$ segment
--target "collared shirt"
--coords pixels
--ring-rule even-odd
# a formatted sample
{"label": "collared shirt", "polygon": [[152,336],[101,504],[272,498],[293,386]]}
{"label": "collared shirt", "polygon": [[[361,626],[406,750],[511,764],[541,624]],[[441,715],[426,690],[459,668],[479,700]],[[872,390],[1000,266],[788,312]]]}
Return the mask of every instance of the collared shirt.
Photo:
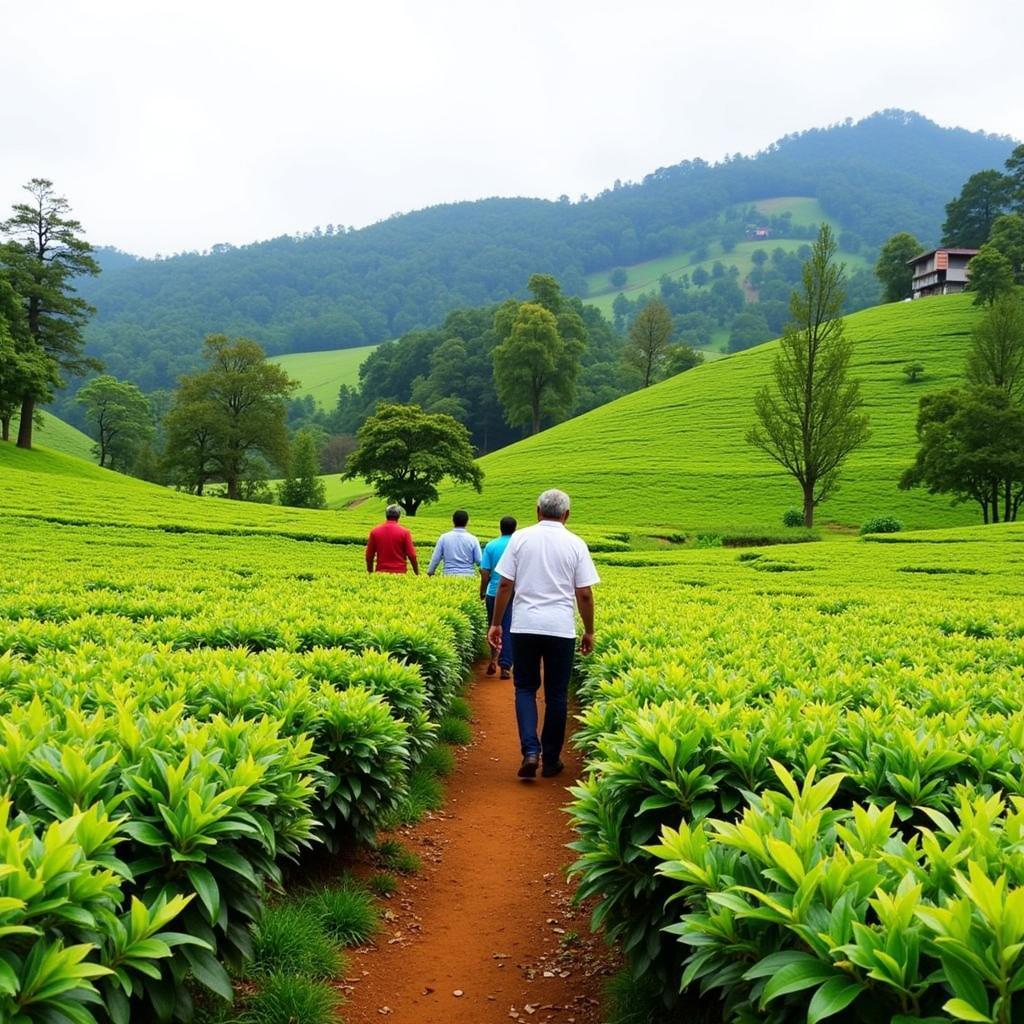
{"label": "collared shirt", "polygon": [[575,637],[575,591],[600,582],[586,543],[556,520],[543,520],[513,535],[496,569],[498,575],[515,582],[515,590],[511,628],[511,633],[527,633],[569,638]]}
{"label": "collared shirt", "polygon": [[439,563],[443,562],[443,575],[471,576],[475,574],[475,567],[480,564],[482,554],[478,540],[464,527],[456,527],[441,536],[436,543],[428,568],[428,575],[433,574]]}
{"label": "collared shirt", "polygon": [[394,521],[387,521],[370,530],[366,552],[366,557],[369,562],[376,558],[376,572],[401,574],[406,572],[406,558],[412,560],[417,558],[410,531]]}
{"label": "collared shirt", "polygon": [[491,541],[484,547],[480,566],[481,570],[487,570],[491,573],[485,595],[494,598],[497,594],[501,578],[495,571],[496,567],[508,545],[511,535],[503,535]]}

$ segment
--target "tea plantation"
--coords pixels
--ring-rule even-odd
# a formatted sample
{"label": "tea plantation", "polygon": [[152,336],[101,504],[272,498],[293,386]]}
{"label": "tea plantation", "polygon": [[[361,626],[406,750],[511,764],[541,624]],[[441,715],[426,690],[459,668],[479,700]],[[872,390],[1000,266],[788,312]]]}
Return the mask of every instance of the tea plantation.
{"label": "tea plantation", "polygon": [[[587,771],[571,792],[573,877],[597,924],[622,946],[637,983],[655,991],[669,1018],[747,1023],[1016,1021],[1024,1012],[1024,526],[973,527],[974,511],[894,487],[910,452],[918,386],[905,384],[898,369],[927,337],[927,386],[953,383],[974,312],[965,300],[870,310],[848,320],[876,434],[821,517],[854,524],[886,512],[926,530],[860,538],[826,529],[817,542],[780,545],[762,526],[794,503],[792,486],[743,446],[750,395],[764,376],[772,346],[697,369],[487,458],[484,495],[455,491],[410,524],[421,547],[446,527],[449,507],[465,502],[482,537],[506,511],[528,522],[535,493],[555,481],[574,496],[574,527],[590,541],[601,575],[596,654],[580,664],[578,733]],[[484,621],[475,581],[367,576],[360,549],[379,502],[339,514],[239,504],[162,490],[55,452],[0,448],[0,1020],[29,1024],[231,1019],[283,977],[264,965],[284,881],[314,853],[363,846],[404,813],[481,643]],[[235,994],[243,1006],[211,1016],[211,1003]],[[317,977],[339,970],[329,950]]]}

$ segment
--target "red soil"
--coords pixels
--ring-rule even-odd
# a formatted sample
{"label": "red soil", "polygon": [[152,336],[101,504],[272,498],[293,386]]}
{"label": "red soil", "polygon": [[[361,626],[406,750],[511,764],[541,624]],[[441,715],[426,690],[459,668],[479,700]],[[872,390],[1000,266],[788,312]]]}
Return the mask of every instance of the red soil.
{"label": "red soil", "polygon": [[587,912],[573,907],[563,870],[573,856],[564,846],[572,838],[563,808],[570,798],[565,789],[581,770],[578,754],[569,748],[563,755],[567,771],[555,778],[523,782],[515,776],[520,760],[514,716],[512,683],[479,673],[467,695],[474,710],[474,739],[449,781],[446,808],[399,837],[425,861],[423,871],[389,902],[383,929],[372,947],[351,951],[342,1018],[349,1024],[388,1021],[392,1024],[487,1024],[512,1020],[582,1024],[595,1024],[600,1018],[598,1000],[613,959],[601,941],[590,934]]}

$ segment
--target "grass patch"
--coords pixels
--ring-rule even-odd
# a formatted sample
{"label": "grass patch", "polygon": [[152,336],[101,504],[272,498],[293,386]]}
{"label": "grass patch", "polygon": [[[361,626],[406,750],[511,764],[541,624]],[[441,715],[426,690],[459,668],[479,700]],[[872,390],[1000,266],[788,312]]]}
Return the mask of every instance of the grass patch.
{"label": "grass patch", "polygon": [[268,976],[253,995],[246,1000],[245,1008],[240,1019],[245,1024],[335,1024],[343,1000],[330,984],[298,975],[281,973]]}
{"label": "grass patch", "polygon": [[472,738],[472,732],[470,726],[464,719],[450,713],[441,718],[437,734],[439,740],[445,743],[457,745],[466,745],[470,743]]}
{"label": "grass patch", "polygon": [[266,909],[259,923],[253,930],[254,957],[248,968],[249,973],[256,976],[267,976],[284,973],[300,974],[312,978],[330,978],[344,971],[344,960],[327,933],[318,915],[304,902],[297,904],[286,904]]}
{"label": "grass patch", "polygon": [[392,874],[385,871],[373,873],[367,880],[366,884],[370,891],[376,895],[385,898],[391,897],[398,891],[399,887],[398,879]]}
{"label": "grass patch", "polygon": [[472,719],[472,710],[471,706],[466,698],[460,696],[456,696],[451,700],[447,714],[468,722]]}
{"label": "grass patch", "polygon": [[396,840],[387,840],[378,846],[377,855],[377,861],[384,867],[402,874],[417,874],[422,868],[422,862],[420,858],[403,844]]}
{"label": "grass patch", "polygon": [[325,933],[334,941],[344,946],[364,945],[375,932],[379,924],[379,917],[371,892],[349,879],[339,885],[316,888],[303,897],[301,903],[303,910],[317,921]]}
{"label": "grass patch", "polygon": [[455,769],[455,756],[451,747],[443,743],[437,743],[425,752],[420,764],[421,768],[440,778],[448,777]]}

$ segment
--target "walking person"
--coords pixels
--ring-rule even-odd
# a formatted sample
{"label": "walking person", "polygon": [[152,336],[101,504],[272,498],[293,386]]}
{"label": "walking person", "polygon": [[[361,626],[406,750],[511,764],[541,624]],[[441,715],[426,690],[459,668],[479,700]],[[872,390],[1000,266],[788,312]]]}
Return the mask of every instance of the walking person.
{"label": "walking person", "polygon": [[[517,527],[516,518],[506,515],[499,521],[500,536],[491,541],[484,547],[480,564],[480,595],[485,601],[489,623],[492,618],[496,596],[501,579],[499,575],[494,571],[510,540]],[[513,602],[509,600],[501,621],[502,636],[500,649],[492,648],[491,658],[487,670],[487,675],[494,675],[500,662],[500,678],[506,680],[510,678],[513,661],[513,651],[510,639],[510,628]]]}
{"label": "walking person", "polygon": [[[507,605],[514,596],[510,631],[514,655],[515,706],[522,757],[519,778],[533,779],[543,758],[541,773],[544,777],[556,776],[565,768],[560,758],[565,736],[568,705],[568,690],[576,647],[575,605],[584,624],[579,653],[590,654],[594,644],[594,599],[592,587],[600,581],[585,541],[566,529],[570,508],[569,495],[554,489],[543,492],[537,502],[537,523],[512,535],[495,571],[501,578],[488,633],[489,644],[500,649],[502,638],[501,624]],[[543,729],[538,739],[537,693],[543,681],[545,706]]]}
{"label": "walking person", "polygon": [[439,564],[443,564],[443,576],[473,576],[483,556],[477,538],[466,530],[470,515],[464,510],[457,510],[452,515],[453,529],[441,535],[436,544],[427,571],[427,576],[433,576]]}
{"label": "walking person", "polygon": [[408,562],[412,567],[414,574],[419,575],[417,555],[410,531],[399,524],[402,509],[396,504],[389,504],[385,512],[385,522],[370,531],[365,552],[366,565],[368,573],[406,574]]}

